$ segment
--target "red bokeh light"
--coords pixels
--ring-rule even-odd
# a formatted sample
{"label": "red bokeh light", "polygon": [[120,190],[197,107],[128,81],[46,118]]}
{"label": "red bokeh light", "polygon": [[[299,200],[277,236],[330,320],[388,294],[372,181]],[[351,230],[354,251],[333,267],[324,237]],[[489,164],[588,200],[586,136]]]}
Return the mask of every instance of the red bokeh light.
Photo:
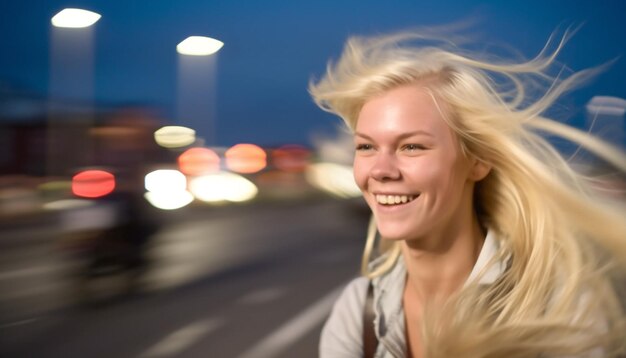
{"label": "red bokeh light", "polygon": [[259,146],[252,144],[237,144],[226,151],[225,155],[227,167],[231,170],[240,173],[255,173],[265,168],[267,164],[267,156],[264,150]]}
{"label": "red bokeh light", "polygon": [[197,147],[188,149],[179,156],[178,161],[179,167],[181,172],[188,175],[200,175],[212,172],[218,171],[220,167],[220,159],[218,154],[212,150],[207,148]]}
{"label": "red bokeh light", "polygon": [[105,196],[114,191],[116,183],[114,175],[108,172],[101,170],[86,170],[75,175],[72,180],[72,191],[76,196],[88,198],[96,198]]}
{"label": "red bokeh light", "polygon": [[275,167],[281,170],[291,172],[300,172],[304,171],[309,163],[311,152],[305,147],[297,145],[286,145],[272,151],[272,162]]}

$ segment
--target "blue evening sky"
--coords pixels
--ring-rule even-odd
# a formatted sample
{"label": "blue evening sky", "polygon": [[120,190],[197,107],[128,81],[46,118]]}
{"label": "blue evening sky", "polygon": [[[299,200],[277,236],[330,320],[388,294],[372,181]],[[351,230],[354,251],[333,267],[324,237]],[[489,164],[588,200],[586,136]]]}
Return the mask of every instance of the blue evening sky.
{"label": "blue evening sky", "polygon": [[214,125],[198,129],[201,133],[215,127],[215,144],[227,145],[245,141],[269,146],[285,143],[308,143],[312,133],[332,132],[338,120],[316,108],[306,90],[310,77],[321,75],[328,60],[337,57],[347,36],[357,34],[377,34],[419,26],[436,25],[472,19],[477,19],[472,31],[485,40],[514,47],[530,58],[539,51],[552,31],[570,25],[583,25],[559,58],[576,71],[618,58],[617,62],[588,86],[576,92],[569,101],[571,122],[582,123],[582,107],[593,95],[606,95],[626,98],[626,0],[528,0],[524,1],[410,0],[322,0],[310,1],[288,0],[90,0],[46,0],[4,1],[0,5],[0,82],[22,87],[42,95],[48,95],[50,74],[51,17],[64,7],[77,7],[99,12],[103,17],[94,27],[94,51],[93,98],[76,98],[110,104],[139,103],[153,107],[159,115],[173,123],[185,123],[177,117],[178,58],[175,45],[190,35],[212,36],[226,43],[218,55],[214,71],[215,93],[205,104],[213,103]]}

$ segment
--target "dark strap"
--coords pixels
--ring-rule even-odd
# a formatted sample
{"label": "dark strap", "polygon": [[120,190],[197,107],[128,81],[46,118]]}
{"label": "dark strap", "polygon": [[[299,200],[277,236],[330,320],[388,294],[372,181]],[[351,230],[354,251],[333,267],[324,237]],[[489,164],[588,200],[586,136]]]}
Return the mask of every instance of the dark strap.
{"label": "dark strap", "polygon": [[378,340],[375,333],[374,328],[374,322],[375,314],[374,310],[373,287],[371,280],[368,286],[367,295],[365,301],[363,315],[363,340],[364,358],[373,358],[378,344]]}

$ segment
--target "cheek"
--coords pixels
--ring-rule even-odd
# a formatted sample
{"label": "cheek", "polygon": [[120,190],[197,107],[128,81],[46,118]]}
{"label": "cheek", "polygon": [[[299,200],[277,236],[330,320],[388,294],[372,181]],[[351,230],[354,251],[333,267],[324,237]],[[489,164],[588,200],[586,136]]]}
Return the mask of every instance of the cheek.
{"label": "cheek", "polygon": [[425,191],[444,193],[461,189],[462,185],[464,172],[459,164],[448,158],[437,156],[425,157],[420,160],[413,161],[410,165],[405,166],[405,177],[410,178],[410,181],[417,185],[420,190]]}
{"label": "cheek", "polygon": [[410,178],[410,181],[418,184],[427,185],[441,180],[441,173],[443,169],[440,161],[435,158],[430,158],[424,157],[417,160],[414,158],[403,165],[403,169],[406,178]]}
{"label": "cheek", "polygon": [[367,182],[368,172],[369,170],[367,166],[365,161],[361,158],[355,158],[353,165],[353,173],[354,179],[358,187],[363,191]]}

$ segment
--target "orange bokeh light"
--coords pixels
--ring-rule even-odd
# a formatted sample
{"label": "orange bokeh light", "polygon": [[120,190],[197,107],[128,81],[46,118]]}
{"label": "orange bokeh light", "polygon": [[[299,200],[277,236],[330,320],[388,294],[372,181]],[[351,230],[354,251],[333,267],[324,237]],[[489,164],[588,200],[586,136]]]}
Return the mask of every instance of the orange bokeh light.
{"label": "orange bokeh light", "polygon": [[259,146],[252,144],[237,144],[226,151],[225,155],[227,167],[234,172],[243,173],[255,173],[265,168],[267,164],[267,156],[264,150]]}
{"label": "orange bokeh light", "polygon": [[300,172],[304,171],[309,163],[309,161],[311,154],[310,150],[300,145],[286,145],[272,151],[272,162],[275,167],[281,170],[291,172]]}
{"label": "orange bokeh light", "polygon": [[111,193],[115,188],[115,178],[113,174],[102,170],[86,170],[75,175],[72,179],[72,191],[76,196],[88,198],[96,198],[105,196]]}
{"label": "orange bokeh light", "polygon": [[180,171],[185,174],[194,176],[218,171],[220,166],[220,159],[218,154],[209,148],[196,147],[188,149],[179,156],[178,161]]}

